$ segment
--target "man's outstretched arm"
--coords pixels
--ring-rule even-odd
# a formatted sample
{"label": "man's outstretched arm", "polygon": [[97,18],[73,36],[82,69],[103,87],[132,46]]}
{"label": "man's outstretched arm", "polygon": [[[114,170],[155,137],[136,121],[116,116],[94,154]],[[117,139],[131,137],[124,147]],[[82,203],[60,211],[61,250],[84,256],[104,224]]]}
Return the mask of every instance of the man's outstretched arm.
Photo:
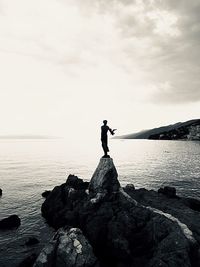
{"label": "man's outstretched arm", "polygon": [[116,134],[115,133],[115,131],[118,129],[113,129],[113,131],[110,127],[109,130],[112,135]]}

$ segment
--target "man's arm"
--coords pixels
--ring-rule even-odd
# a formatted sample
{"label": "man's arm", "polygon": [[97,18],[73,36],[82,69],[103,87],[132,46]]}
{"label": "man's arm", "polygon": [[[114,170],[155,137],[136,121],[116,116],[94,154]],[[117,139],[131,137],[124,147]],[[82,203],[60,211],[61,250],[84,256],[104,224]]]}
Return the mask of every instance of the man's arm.
{"label": "man's arm", "polygon": [[112,135],[116,134],[115,133],[115,131],[118,129],[113,129],[113,131],[110,127],[109,130]]}

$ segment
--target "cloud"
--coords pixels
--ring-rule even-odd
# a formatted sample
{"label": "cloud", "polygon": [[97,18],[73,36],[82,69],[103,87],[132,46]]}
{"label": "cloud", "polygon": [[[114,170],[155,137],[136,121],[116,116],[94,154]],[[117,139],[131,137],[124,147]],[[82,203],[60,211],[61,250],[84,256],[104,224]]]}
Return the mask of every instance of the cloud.
{"label": "cloud", "polygon": [[[200,60],[199,46],[200,42],[200,2],[195,0],[189,1],[185,0],[177,1],[170,0],[162,1],[151,0],[147,1],[138,0],[132,1],[104,1],[96,0],[93,7],[100,10],[106,14],[111,14],[115,23],[119,36],[121,51],[125,54],[121,63],[126,69],[132,70],[137,69],[142,73],[148,88],[156,87],[157,96],[153,89],[151,98],[155,96],[155,100],[162,99],[162,103],[171,101],[173,104],[178,103],[185,103],[193,101],[200,101],[199,86],[199,78],[200,68],[199,64]],[[168,83],[173,84],[173,90],[169,88],[162,89],[163,87],[159,85]],[[92,6],[91,0],[87,2]]]}
{"label": "cloud", "polygon": [[[7,129],[8,119],[10,124],[8,128],[26,125],[31,129],[43,129],[46,135],[45,127],[54,134],[56,128],[64,132],[62,120],[73,118],[74,127],[88,120],[89,128],[91,119],[95,122],[103,117],[109,117],[127,127],[132,127],[126,118],[135,114],[140,114],[147,109],[148,113],[143,119],[149,122],[153,120],[153,114],[159,114],[161,118],[164,110],[170,103],[174,106],[184,106],[200,101],[199,86],[199,70],[200,55],[199,51],[200,25],[199,13],[200,5],[196,0],[182,0],[178,1],[170,0],[70,0],[17,0],[0,0],[0,68],[2,76],[0,94],[0,115],[7,111],[7,118],[1,118],[4,122],[2,128]],[[13,113],[9,106],[10,101],[15,112]],[[137,123],[142,127],[140,118]],[[39,114],[43,114],[43,121],[41,119]],[[46,118],[47,124],[42,123]]]}
{"label": "cloud", "polygon": [[176,87],[168,81],[166,82],[158,85],[153,88],[154,90],[154,94],[152,94],[151,98],[154,103],[161,105],[163,105],[163,103],[170,105],[188,103],[192,103],[199,102],[200,96],[200,92],[199,88],[200,86],[200,82],[193,83],[192,89],[189,81],[188,83],[182,82],[176,83]]}

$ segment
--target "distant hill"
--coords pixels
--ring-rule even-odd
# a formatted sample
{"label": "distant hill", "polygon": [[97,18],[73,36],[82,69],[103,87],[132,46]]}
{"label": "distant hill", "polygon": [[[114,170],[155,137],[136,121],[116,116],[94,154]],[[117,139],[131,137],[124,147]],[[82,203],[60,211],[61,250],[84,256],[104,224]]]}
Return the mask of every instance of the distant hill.
{"label": "distant hill", "polygon": [[191,120],[184,122],[179,122],[175,124],[164,126],[157,128],[150,129],[144,130],[139,132],[126,135],[118,136],[115,137],[115,139],[143,139],[164,140],[182,140],[180,139],[200,140],[200,134],[199,130],[200,126],[200,119],[193,119],[195,120]]}
{"label": "distant hill", "polygon": [[57,137],[48,136],[40,135],[0,135],[0,139],[57,139]]}

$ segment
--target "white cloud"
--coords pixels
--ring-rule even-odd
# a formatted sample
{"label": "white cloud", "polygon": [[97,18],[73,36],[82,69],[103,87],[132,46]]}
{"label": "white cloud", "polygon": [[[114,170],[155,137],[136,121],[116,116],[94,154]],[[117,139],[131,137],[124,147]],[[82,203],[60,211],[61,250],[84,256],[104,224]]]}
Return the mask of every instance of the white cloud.
{"label": "white cloud", "polygon": [[153,32],[162,36],[166,37],[170,36],[172,37],[176,37],[181,35],[181,33],[178,27],[177,28],[178,17],[172,13],[169,12],[165,10],[160,10],[158,9],[147,13],[147,15],[151,21],[152,20],[155,24]]}

